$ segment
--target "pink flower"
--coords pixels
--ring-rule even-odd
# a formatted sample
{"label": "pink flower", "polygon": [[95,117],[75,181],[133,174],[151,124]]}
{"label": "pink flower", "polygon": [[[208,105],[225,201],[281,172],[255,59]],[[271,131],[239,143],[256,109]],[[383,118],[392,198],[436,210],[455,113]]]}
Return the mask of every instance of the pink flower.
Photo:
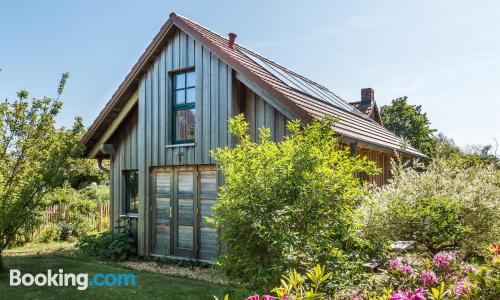
{"label": "pink flower", "polygon": [[259,300],[260,298],[260,296],[258,295],[255,295],[247,297],[247,299],[245,300]]}
{"label": "pink flower", "polygon": [[356,294],[352,296],[351,300],[363,300],[361,296],[356,292]]}
{"label": "pink flower", "polygon": [[405,292],[400,289],[399,289],[397,293],[393,292],[392,296],[388,299],[391,300],[426,300],[425,295],[428,292],[423,288],[419,288],[413,292],[411,289],[407,289],[406,292]]}
{"label": "pink flower", "polygon": [[455,259],[455,254],[451,252],[438,252],[434,257],[434,262],[437,267],[442,268],[449,269],[449,268],[451,264]]}
{"label": "pink flower", "polygon": [[477,273],[477,269],[471,264],[466,264],[461,272],[466,274],[470,273],[475,274]]}
{"label": "pink flower", "polygon": [[389,265],[390,269],[399,271],[406,274],[411,274],[413,271],[412,267],[410,265],[406,265],[402,263],[400,259],[397,258],[389,261]]}
{"label": "pink flower", "polygon": [[436,283],[436,274],[431,270],[423,270],[421,274],[421,278],[422,284],[423,286],[432,285],[435,283]]}
{"label": "pink flower", "polygon": [[399,269],[402,265],[402,264],[401,260],[396,258],[397,259],[390,260],[389,263],[389,267],[394,270],[399,270]]}
{"label": "pink flower", "polygon": [[272,296],[268,295],[264,295],[263,298],[263,300],[273,300],[276,299]]}
{"label": "pink flower", "polygon": [[454,291],[454,292],[457,296],[461,296],[465,294],[469,294],[471,290],[472,286],[472,285],[467,277],[465,277],[463,278],[455,284]]}
{"label": "pink flower", "polygon": [[289,296],[290,295],[286,294],[282,296],[281,299],[282,300],[289,300]]}
{"label": "pink flower", "polygon": [[399,271],[406,274],[411,274],[413,271],[412,267],[409,265],[402,265],[401,267],[400,265]]}

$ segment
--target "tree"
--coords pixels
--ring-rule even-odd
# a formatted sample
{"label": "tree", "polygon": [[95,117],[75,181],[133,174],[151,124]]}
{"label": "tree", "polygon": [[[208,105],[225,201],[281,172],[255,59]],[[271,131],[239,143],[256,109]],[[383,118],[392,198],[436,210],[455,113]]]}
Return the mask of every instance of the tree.
{"label": "tree", "polygon": [[8,247],[17,231],[30,220],[30,219],[41,207],[44,195],[53,190],[67,174],[71,164],[69,159],[73,155],[78,155],[81,150],[78,143],[78,139],[83,129],[81,119],[77,118],[72,130],[59,130],[55,128],[55,118],[63,105],[59,98],[63,91],[69,73],[64,73],[57,90],[57,99],[46,97],[39,99],[28,100],[28,93],[25,89],[17,93],[18,99],[13,101],[6,100],[0,104],[0,267],[1,265],[1,252]]}
{"label": "tree", "polygon": [[390,105],[381,106],[381,115],[384,126],[399,136],[407,140],[415,147],[423,153],[429,156],[433,156],[436,141],[433,134],[437,130],[430,128],[431,124],[426,113],[423,113],[420,105],[412,105],[407,102],[407,96],[404,97],[393,99]]}
{"label": "tree", "polygon": [[291,133],[280,142],[269,141],[270,133],[269,128],[261,128],[259,142],[252,142],[248,125],[241,114],[230,121],[230,130],[241,142],[233,148],[219,149],[212,154],[225,176],[225,185],[221,187],[218,200],[214,207],[212,223],[223,228],[221,238],[227,245],[227,252],[218,260],[222,267],[232,275],[261,288],[278,283],[279,275],[292,268],[303,270],[320,263],[333,272],[331,284],[353,283],[360,266],[359,256],[367,247],[359,237],[358,207],[363,195],[363,182],[353,176],[358,172],[374,173],[378,170],[373,162],[350,156],[350,151],[340,145],[332,129],[333,119],[322,119],[303,126],[297,120],[289,122],[287,128]]}

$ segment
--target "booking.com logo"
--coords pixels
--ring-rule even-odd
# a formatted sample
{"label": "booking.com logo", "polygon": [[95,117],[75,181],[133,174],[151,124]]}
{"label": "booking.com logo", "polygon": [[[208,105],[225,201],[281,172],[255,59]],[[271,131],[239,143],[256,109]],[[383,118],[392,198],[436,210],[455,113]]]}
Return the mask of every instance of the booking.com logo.
{"label": "booking.com logo", "polygon": [[89,281],[89,274],[85,273],[73,274],[75,273],[64,273],[64,269],[59,269],[57,273],[49,269],[46,273],[39,273],[34,275],[29,273],[22,274],[20,270],[14,269],[10,269],[10,286],[30,286],[34,285],[39,286],[51,286],[58,287],[75,286],[79,290],[85,290],[90,286],[94,286],[98,287],[105,286],[136,286],[136,275],[128,273],[120,273],[116,274],[112,273],[95,273]]}

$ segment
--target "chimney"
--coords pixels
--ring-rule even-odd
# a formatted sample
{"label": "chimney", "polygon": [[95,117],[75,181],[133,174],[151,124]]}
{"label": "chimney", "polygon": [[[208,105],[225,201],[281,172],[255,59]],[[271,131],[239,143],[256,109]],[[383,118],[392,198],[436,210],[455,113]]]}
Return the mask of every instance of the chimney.
{"label": "chimney", "polygon": [[365,88],[361,89],[361,105],[364,106],[371,106],[371,104],[375,101],[374,96],[374,90],[371,88]]}
{"label": "chimney", "polygon": [[228,33],[228,47],[232,49],[236,49],[234,48],[235,40],[237,36],[235,33]]}

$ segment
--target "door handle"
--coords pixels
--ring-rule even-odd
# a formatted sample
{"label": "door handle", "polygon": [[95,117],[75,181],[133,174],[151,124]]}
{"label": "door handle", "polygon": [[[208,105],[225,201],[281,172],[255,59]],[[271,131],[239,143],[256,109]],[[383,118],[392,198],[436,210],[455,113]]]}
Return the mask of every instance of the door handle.
{"label": "door handle", "polygon": [[173,211],[171,206],[169,209],[169,217],[172,218],[173,216]]}

